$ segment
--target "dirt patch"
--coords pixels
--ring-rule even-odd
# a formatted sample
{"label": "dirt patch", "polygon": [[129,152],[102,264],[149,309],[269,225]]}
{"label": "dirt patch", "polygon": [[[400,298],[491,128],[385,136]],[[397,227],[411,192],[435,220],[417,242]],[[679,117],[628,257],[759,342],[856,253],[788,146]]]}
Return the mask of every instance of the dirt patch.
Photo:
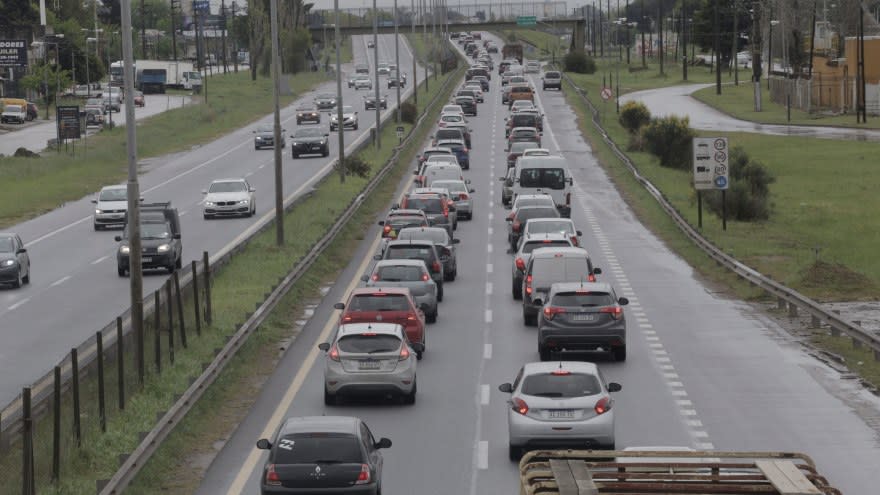
{"label": "dirt patch", "polygon": [[880,295],[880,291],[874,282],[864,275],[854,271],[842,264],[817,261],[801,275],[801,284],[815,293],[818,300],[848,300],[852,301],[877,299]]}

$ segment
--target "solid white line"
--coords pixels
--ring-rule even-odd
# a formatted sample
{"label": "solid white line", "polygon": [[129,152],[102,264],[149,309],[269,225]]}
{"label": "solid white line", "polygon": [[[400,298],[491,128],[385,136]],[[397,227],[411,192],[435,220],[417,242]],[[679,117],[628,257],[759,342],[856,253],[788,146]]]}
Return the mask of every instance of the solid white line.
{"label": "solid white line", "polygon": [[109,258],[111,256],[107,255],[97,259],[92,262],[91,261],[91,265],[95,265]]}
{"label": "solid white line", "polygon": [[478,466],[477,464],[478,469],[483,470],[488,469],[488,441],[479,441],[478,446]]}
{"label": "solid white line", "polygon": [[31,297],[27,297],[23,299],[8,307],[8,310],[13,310],[29,301]]}
{"label": "solid white line", "polygon": [[59,285],[71,278],[71,277],[72,276],[68,275],[50,284],[50,287],[54,287]]}
{"label": "solid white line", "polygon": [[490,401],[490,387],[488,384],[485,384],[481,385],[481,404],[484,405],[488,405]]}

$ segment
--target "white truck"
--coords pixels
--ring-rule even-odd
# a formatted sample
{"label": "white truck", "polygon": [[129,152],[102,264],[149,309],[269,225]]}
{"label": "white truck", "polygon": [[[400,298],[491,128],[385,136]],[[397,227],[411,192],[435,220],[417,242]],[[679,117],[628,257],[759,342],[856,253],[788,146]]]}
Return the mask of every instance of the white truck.
{"label": "white truck", "polygon": [[[139,74],[143,75],[145,70],[154,74],[157,71],[165,71],[165,87],[191,90],[202,85],[202,81],[201,74],[195,70],[192,62],[180,61],[146,60],[135,60],[135,75]],[[115,72],[118,76],[118,85],[121,85],[122,61],[118,61],[111,64],[111,78]]]}

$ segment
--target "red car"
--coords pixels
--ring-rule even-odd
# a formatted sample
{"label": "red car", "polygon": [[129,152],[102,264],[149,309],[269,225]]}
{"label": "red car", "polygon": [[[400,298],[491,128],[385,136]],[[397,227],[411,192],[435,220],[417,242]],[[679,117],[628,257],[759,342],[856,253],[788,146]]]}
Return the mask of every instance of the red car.
{"label": "red car", "polygon": [[[426,324],[424,312],[416,306],[408,288],[402,287],[384,287],[380,288],[358,288],[353,290],[347,303],[336,303],[334,307],[343,311],[339,324],[376,322],[395,323],[402,325],[410,342],[425,344],[425,332]],[[422,353],[417,351],[417,358],[422,359]]]}
{"label": "red car", "polygon": [[145,101],[143,93],[139,91],[135,91],[134,100],[133,99],[135,106],[141,107],[145,107]]}

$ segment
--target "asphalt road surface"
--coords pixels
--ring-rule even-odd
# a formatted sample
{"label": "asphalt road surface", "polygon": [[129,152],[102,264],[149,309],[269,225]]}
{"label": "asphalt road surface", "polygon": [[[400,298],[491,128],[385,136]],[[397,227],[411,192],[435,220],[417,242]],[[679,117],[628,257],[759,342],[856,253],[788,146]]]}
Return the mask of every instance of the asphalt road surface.
{"label": "asphalt road surface", "polygon": [[[117,230],[93,231],[92,218],[94,207],[89,196],[10,229],[20,234],[30,254],[33,274],[31,283],[20,289],[0,289],[0,402],[5,407],[27,386],[47,373],[66,353],[112,321],[129,306],[129,279],[118,277],[116,269]],[[253,123],[243,127],[213,142],[187,152],[151,160],[142,169],[140,184],[146,202],[171,200],[181,213],[185,264],[200,258],[203,251],[214,253],[235,242],[263,216],[274,214],[273,151],[253,149]],[[202,192],[213,179],[244,176],[256,188],[257,216],[250,218],[235,218],[204,221],[201,212]],[[320,173],[327,170],[338,152],[337,134],[330,137],[330,157],[306,157],[295,160],[291,158],[289,145],[283,152],[284,197],[309,191]],[[343,104],[351,104],[359,110],[359,131],[345,131],[346,147],[375,123],[375,111],[363,112],[363,91],[357,92],[343,83]],[[144,279],[144,294],[148,295],[164,283],[168,272],[148,272]],[[282,124],[290,136],[295,128],[295,103],[281,111]],[[380,58],[393,61],[394,47],[392,35],[380,37]],[[364,39],[355,37],[355,60],[369,60],[373,66],[373,51],[366,55]],[[297,100],[309,102],[320,92],[336,92],[335,82],[330,82]],[[401,66],[412,67],[410,50],[404,44],[401,48]],[[325,114],[320,125],[329,130],[329,116]],[[389,112],[395,106],[396,99],[389,93]],[[353,67],[343,67],[344,72],[353,73]],[[408,95],[412,89],[409,84],[403,95]],[[268,115],[260,123],[272,122]]]}
{"label": "asphalt road surface", "polygon": [[[880,405],[875,397],[809,356],[784,330],[750,305],[723,296],[704,284],[689,267],[635,218],[579,134],[575,116],[559,92],[539,90],[537,101],[547,115],[543,145],[567,158],[575,179],[572,216],[596,265],[605,269],[598,279],[610,282],[632,302],[626,308],[629,355],[625,364],[594,355],[608,380],[621,383],[624,389],[615,396],[617,447],[671,445],[728,450],[790,450],[806,452],[845,494],[874,494],[880,485],[878,431]],[[429,495],[518,493],[518,473],[507,454],[507,395],[497,391],[498,384],[511,381],[523,363],[538,360],[535,328],[523,326],[520,305],[510,294],[512,256],[506,253],[506,210],[501,207],[499,178],[507,170],[503,148],[505,107],[500,106],[500,80],[495,76],[486,102],[470,121],[474,136],[470,170],[465,172],[475,190],[475,219],[458,223],[458,280],[446,284],[437,324],[428,325],[427,350],[418,367],[418,399],[413,407],[380,400],[329,407],[323,405],[323,355],[315,346],[328,340],[340,315],[331,305],[344,299],[371,265],[370,256],[378,249],[379,227],[371,226],[355,257],[316,310],[263,389],[255,406],[218,453],[197,494],[259,494],[259,478],[267,454],[253,446],[258,438],[271,436],[286,416],[347,415],[362,417],[377,437],[389,437],[394,445],[384,452],[383,493]],[[539,89],[539,78],[530,76]]]}

